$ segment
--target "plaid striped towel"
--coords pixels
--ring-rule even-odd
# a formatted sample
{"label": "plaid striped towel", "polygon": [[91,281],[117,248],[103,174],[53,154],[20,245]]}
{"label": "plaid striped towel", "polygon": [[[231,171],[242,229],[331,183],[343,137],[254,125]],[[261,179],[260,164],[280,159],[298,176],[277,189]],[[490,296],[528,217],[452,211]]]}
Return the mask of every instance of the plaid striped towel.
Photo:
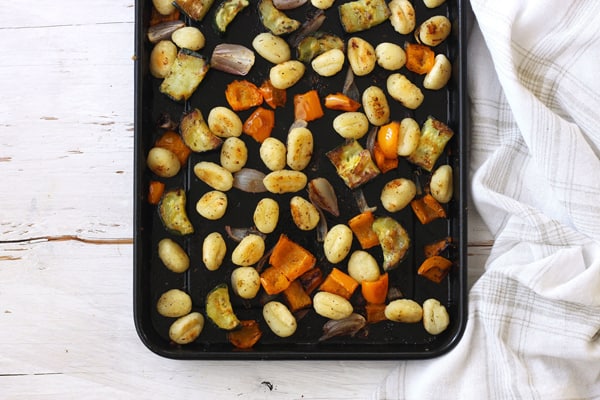
{"label": "plaid striped towel", "polygon": [[465,334],[455,349],[440,358],[399,364],[381,384],[374,399],[600,399],[600,0],[471,0],[477,22],[469,41],[469,92],[472,109],[471,158],[472,196],[474,203],[496,240],[484,272],[469,293],[469,318]]}

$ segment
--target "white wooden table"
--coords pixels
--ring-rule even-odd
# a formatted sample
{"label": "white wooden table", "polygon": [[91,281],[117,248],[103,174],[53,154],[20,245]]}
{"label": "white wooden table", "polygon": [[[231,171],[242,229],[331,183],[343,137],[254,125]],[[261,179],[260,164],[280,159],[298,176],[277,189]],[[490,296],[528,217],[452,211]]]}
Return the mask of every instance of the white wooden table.
{"label": "white wooden table", "polygon": [[[0,399],[137,398],[166,398],[194,394],[202,398],[310,398],[333,399],[370,398],[383,378],[393,371],[398,362],[340,361],[265,361],[259,362],[177,361],[160,358],[146,349],[136,335],[132,316],[133,190],[133,111],[134,0],[108,0],[44,2],[23,0],[4,3],[0,10],[0,91],[0,167],[2,187],[0,214]],[[492,239],[474,212],[469,216],[469,285],[481,274]]]}

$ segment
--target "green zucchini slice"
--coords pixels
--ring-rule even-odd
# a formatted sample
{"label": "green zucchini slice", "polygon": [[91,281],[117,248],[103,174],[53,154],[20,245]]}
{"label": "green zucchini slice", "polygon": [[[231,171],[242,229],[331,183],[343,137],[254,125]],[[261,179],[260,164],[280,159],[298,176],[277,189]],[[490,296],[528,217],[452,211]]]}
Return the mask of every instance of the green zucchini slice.
{"label": "green zucchini slice", "polygon": [[209,292],[206,298],[206,313],[212,322],[220,328],[229,331],[235,329],[240,325],[240,321],[235,314],[230,300],[229,291],[227,284],[220,284]]}
{"label": "green zucchini slice", "polygon": [[224,0],[218,7],[214,17],[214,23],[216,30],[221,34],[225,34],[227,27],[241,11],[249,5],[249,0]]}
{"label": "green zucchini slice", "polygon": [[340,21],[344,30],[348,33],[363,31],[375,26],[387,20],[392,13],[384,0],[358,0],[342,4],[338,8]]}
{"label": "green zucchini slice", "polygon": [[444,123],[430,116],[425,122],[421,130],[421,134],[417,148],[408,156],[408,160],[414,164],[422,167],[427,171],[431,172],[436,162],[443,152],[447,143],[454,135],[453,131]]}
{"label": "green zucchini slice", "polygon": [[217,136],[210,130],[206,121],[200,109],[194,108],[182,118],[179,128],[184,143],[194,152],[203,152],[213,150],[221,146],[223,140]]}
{"label": "green zucchini slice", "polygon": [[277,9],[273,4],[272,0],[259,0],[258,8],[259,8],[260,19],[263,25],[275,35],[282,35],[290,33],[298,29],[301,25],[300,21],[290,18],[283,12]]}
{"label": "green zucchini slice", "polygon": [[182,189],[174,189],[164,193],[158,208],[160,218],[167,230],[180,235],[186,235],[194,233],[194,228],[187,215],[186,208],[186,192]]}
{"label": "green zucchini slice", "polygon": [[174,0],[173,4],[189,17],[199,22],[204,18],[213,4],[215,0]]}

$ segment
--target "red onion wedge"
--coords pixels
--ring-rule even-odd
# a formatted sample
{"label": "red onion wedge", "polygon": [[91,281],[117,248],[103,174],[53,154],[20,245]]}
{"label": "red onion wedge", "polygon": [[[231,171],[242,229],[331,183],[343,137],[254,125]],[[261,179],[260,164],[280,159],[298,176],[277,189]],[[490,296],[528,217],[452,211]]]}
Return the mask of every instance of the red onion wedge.
{"label": "red onion wedge", "polygon": [[211,68],[231,74],[243,76],[247,74],[255,63],[255,55],[253,51],[244,46],[237,44],[222,43],[216,46],[213,51],[210,62]]}
{"label": "red onion wedge", "polygon": [[336,194],[333,187],[326,178],[319,177],[311,180],[308,184],[308,190],[309,198],[313,204],[337,217],[339,214],[339,208]]}
{"label": "red onion wedge", "polygon": [[272,0],[273,4],[277,9],[282,10],[288,10],[292,9],[297,8],[305,4],[308,0]]}
{"label": "red onion wedge", "polygon": [[266,175],[261,171],[255,169],[249,168],[243,168],[234,174],[233,187],[245,192],[252,193],[263,193],[267,191],[266,187],[264,185],[263,180]]}
{"label": "red onion wedge", "polygon": [[361,315],[353,312],[349,317],[338,320],[330,320],[325,323],[323,327],[323,335],[319,339],[320,342],[336,336],[344,336],[346,335],[353,336],[366,326],[366,319]]}

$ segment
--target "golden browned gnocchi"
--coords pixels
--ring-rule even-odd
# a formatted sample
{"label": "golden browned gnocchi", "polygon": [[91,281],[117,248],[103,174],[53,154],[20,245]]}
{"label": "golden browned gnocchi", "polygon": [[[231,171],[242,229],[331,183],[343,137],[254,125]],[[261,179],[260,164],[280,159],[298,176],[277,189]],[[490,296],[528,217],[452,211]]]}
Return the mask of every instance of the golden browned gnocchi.
{"label": "golden browned gnocchi", "polygon": [[277,170],[279,171],[274,171],[266,175],[263,180],[263,183],[268,191],[272,193],[282,194],[285,193],[293,193],[301,190],[307,185],[307,177],[302,171],[284,170]]}
{"label": "golden browned gnocchi", "polygon": [[270,69],[269,76],[272,85],[278,89],[288,89],[297,83],[303,76],[306,68],[302,62],[295,60],[288,60],[274,66]]}
{"label": "golden browned gnocchi", "polygon": [[295,127],[290,130],[287,137],[287,147],[286,160],[287,164],[291,169],[299,171],[307,167],[311,159],[313,151],[313,136],[311,131],[305,127]]}
{"label": "golden browned gnocchi", "polygon": [[259,152],[260,157],[264,164],[268,168],[272,171],[276,171],[284,169],[286,165],[286,149],[285,144],[278,139],[273,137],[267,137],[263,142],[260,147]]}
{"label": "golden browned gnocchi", "polygon": [[432,68],[425,76],[423,82],[423,87],[427,89],[433,90],[437,90],[441,89],[445,87],[451,76],[451,71],[452,69],[451,64],[447,57],[443,54],[437,54],[434,60],[434,64]]}
{"label": "golden browned gnocchi", "polygon": [[267,234],[273,232],[278,224],[279,216],[279,206],[278,202],[270,198],[263,198],[258,202],[253,215],[253,220],[256,227],[260,232]]}
{"label": "golden browned gnocchi", "polygon": [[398,101],[407,108],[414,110],[420,106],[424,100],[424,96],[420,88],[413,83],[404,75],[400,73],[394,73],[389,76],[387,80],[387,90],[391,97]]}
{"label": "golden browned gnocchi", "polygon": [[408,205],[414,198],[416,194],[416,186],[413,181],[405,178],[397,178],[391,180],[385,184],[381,192],[380,201],[381,199],[382,204],[387,211],[394,212],[400,211]]}
{"label": "golden browned gnocchi", "polygon": [[314,58],[311,62],[311,66],[314,71],[319,75],[325,77],[329,77],[333,76],[342,70],[345,60],[345,55],[343,51],[337,48],[335,48],[326,51]]}
{"label": "golden browned gnocchi", "polygon": [[242,134],[243,124],[239,116],[232,110],[224,106],[218,106],[211,109],[207,118],[206,122],[211,133],[219,137],[225,138],[232,137],[238,137]]}
{"label": "golden browned gnocchi", "polygon": [[167,317],[180,317],[189,313],[192,308],[192,301],[190,295],[179,289],[170,289],[161,295],[157,302],[157,310],[160,315]]}
{"label": "golden browned gnocchi", "polygon": [[169,15],[173,13],[176,9],[171,0],[152,0],[152,3],[155,9],[157,10],[159,14],[164,15]]}
{"label": "golden browned gnocchi", "polygon": [[339,320],[347,317],[351,315],[353,311],[353,307],[349,300],[339,295],[328,292],[320,291],[313,296],[313,308],[318,315],[334,320]]}
{"label": "golden browned gnocchi", "polygon": [[433,197],[439,202],[443,204],[448,203],[451,199],[453,195],[453,171],[451,165],[442,165],[433,173],[431,178],[430,185],[430,192]]}
{"label": "golden browned gnocchi", "polygon": [[377,45],[375,49],[377,63],[380,67],[390,71],[398,70],[404,66],[406,62],[406,53],[402,47],[394,43],[386,42],[382,42]]}
{"label": "golden browned gnocchi", "polygon": [[300,230],[307,231],[314,229],[320,221],[320,215],[318,210],[312,203],[300,196],[293,196],[290,202],[290,210],[293,222]]}
{"label": "golden browned gnocchi", "polygon": [[240,266],[251,266],[257,263],[263,255],[265,250],[265,243],[262,236],[255,234],[249,234],[243,238],[233,250],[231,258],[233,264]]}
{"label": "golden browned gnocchi", "polygon": [[189,268],[190,262],[189,257],[183,248],[175,241],[169,238],[164,238],[159,241],[158,246],[158,256],[166,267],[170,270],[176,273],[183,273]]}
{"label": "golden browned gnocchi", "polygon": [[445,307],[436,299],[430,298],[425,301],[422,306],[423,312],[423,326],[428,333],[435,335],[442,333],[448,326],[450,321],[449,315]]}
{"label": "golden browned gnocchi", "polygon": [[248,266],[243,266],[234,269],[231,274],[231,283],[233,292],[240,297],[244,299],[251,299],[255,297],[260,289],[260,276],[255,268]]}
{"label": "golden browned gnocchi", "polygon": [[399,135],[397,155],[401,156],[409,156],[418,146],[420,138],[421,132],[420,127],[417,121],[410,117],[406,117],[400,121]]}
{"label": "golden browned gnocchi", "polygon": [[248,150],[244,141],[236,137],[229,137],[222,143],[220,154],[220,163],[224,168],[233,173],[237,172],[244,167],[248,159]]}
{"label": "golden browned gnocchi", "polygon": [[357,250],[352,253],[348,262],[348,274],[358,282],[369,281],[376,281],[380,276],[380,269],[376,260],[369,252],[362,250]]}
{"label": "golden browned gnocchi", "polygon": [[368,120],[372,125],[379,126],[383,125],[389,122],[390,116],[390,108],[385,94],[383,90],[377,86],[373,85],[364,90],[362,96],[362,103],[365,114]]}
{"label": "golden browned gnocchi", "polygon": [[273,333],[280,337],[288,337],[294,334],[297,328],[297,323],[295,317],[283,303],[276,301],[270,301],[264,305],[262,313],[265,321]]}
{"label": "golden browned gnocchi", "polygon": [[270,32],[264,32],[257,35],[252,42],[252,46],[259,55],[268,61],[274,64],[279,64],[291,59],[291,51],[287,42],[282,38]]}
{"label": "golden browned gnocchi", "polygon": [[209,220],[217,220],[223,217],[227,209],[228,203],[227,194],[217,190],[212,190],[201,196],[196,205],[196,212],[203,217]]}
{"label": "golden browned gnocchi", "polygon": [[333,121],[333,129],[342,137],[346,139],[359,139],[366,135],[369,129],[369,121],[367,117],[363,112],[355,111],[347,111],[349,112],[344,112],[335,117]]}
{"label": "golden browned gnocchi", "polygon": [[175,176],[180,171],[181,167],[180,161],[174,153],[166,148],[158,147],[153,147],[149,152],[147,158],[147,166],[152,172],[161,177],[168,178]]}
{"label": "golden browned gnocchi", "polygon": [[164,78],[167,74],[176,58],[178,50],[176,45],[169,40],[162,40],[155,44],[150,55],[150,73],[157,78]]}
{"label": "golden browned gnocchi", "polygon": [[198,338],[202,331],[204,326],[204,319],[203,315],[197,312],[192,312],[179,318],[172,323],[169,329],[169,338],[174,342],[178,344],[187,344],[192,342]]}
{"label": "golden browned gnocchi", "polygon": [[352,246],[353,234],[352,230],[346,224],[337,224],[327,231],[324,241],[324,253],[328,261],[334,264],[341,262],[348,254]]}
{"label": "golden browned gnocchi", "polygon": [[227,248],[225,240],[219,232],[213,232],[208,234],[203,241],[202,248],[202,259],[205,266],[209,271],[214,271],[218,270],[222,263],[226,254]]}
{"label": "golden browned gnocchi", "polygon": [[367,41],[359,37],[353,37],[348,40],[347,47],[347,56],[351,69],[356,76],[363,76],[372,72],[375,67],[377,59],[374,47]]}
{"label": "golden browned gnocchi", "polygon": [[391,13],[389,19],[394,29],[401,34],[407,34],[413,31],[416,25],[416,14],[412,3],[408,0],[391,0],[388,4]]}
{"label": "golden browned gnocchi", "polygon": [[409,299],[397,299],[387,304],[384,310],[384,313],[387,319],[397,322],[410,323],[415,323],[422,320],[423,312],[422,308],[416,301]]}
{"label": "golden browned gnocchi", "polygon": [[202,49],[205,45],[205,38],[202,32],[198,28],[190,26],[186,26],[176,30],[172,35],[171,40],[180,48],[185,48],[193,51],[197,51]]}
{"label": "golden browned gnocchi", "polygon": [[233,186],[233,177],[232,173],[218,164],[208,161],[200,161],[193,168],[194,173],[198,178],[209,186],[216,190],[222,191],[224,192],[230,190]]}
{"label": "golden browned gnocchi", "polygon": [[434,47],[438,45],[448,37],[451,31],[452,26],[450,21],[446,16],[440,15],[436,15],[423,22],[417,29],[415,35],[420,42],[426,45]]}

